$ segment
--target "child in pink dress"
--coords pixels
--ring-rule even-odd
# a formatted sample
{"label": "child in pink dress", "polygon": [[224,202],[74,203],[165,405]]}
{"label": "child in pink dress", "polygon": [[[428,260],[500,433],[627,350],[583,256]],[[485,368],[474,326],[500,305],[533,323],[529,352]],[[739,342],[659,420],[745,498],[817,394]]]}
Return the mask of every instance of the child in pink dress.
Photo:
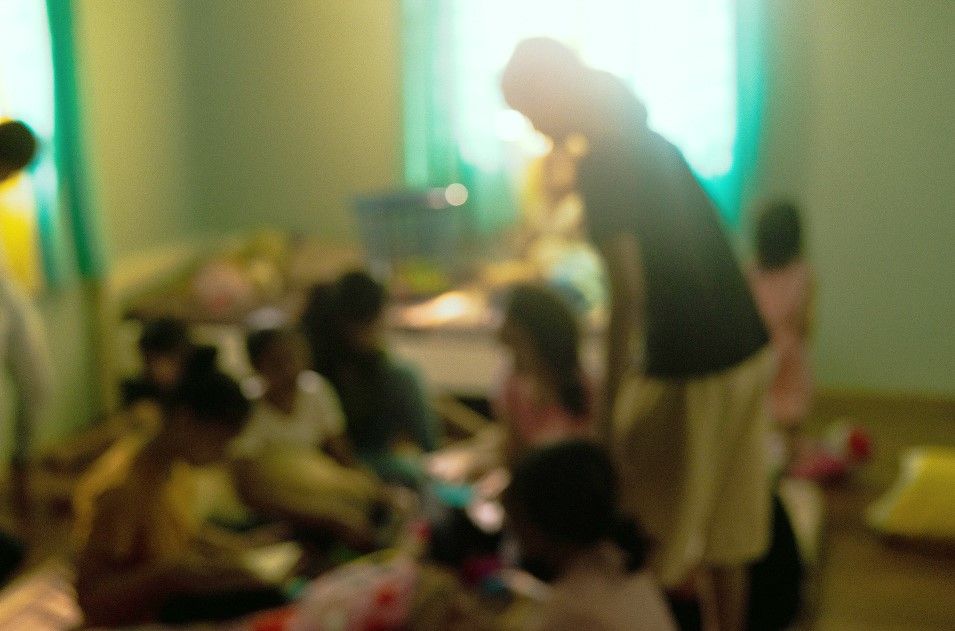
{"label": "child in pink dress", "polygon": [[574,314],[558,295],[544,287],[527,284],[515,286],[510,296],[500,334],[502,341],[511,353],[511,366],[495,399],[495,414],[504,422],[508,436],[507,454],[512,457],[529,448],[572,438],[589,437],[592,432],[592,389],[580,365],[579,354],[579,328]]}
{"label": "child in pink dress", "polygon": [[783,202],[770,205],[759,216],[756,227],[756,260],[749,270],[750,281],[758,307],[768,329],[777,358],[777,371],[770,390],[770,411],[777,426],[787,434],[790,451],[800,426],[808,415],[812,398],[813,382],[809,362],[808,343],[814,283],[812,270],[803,253],[800,222],[798,212],[793,203]]}

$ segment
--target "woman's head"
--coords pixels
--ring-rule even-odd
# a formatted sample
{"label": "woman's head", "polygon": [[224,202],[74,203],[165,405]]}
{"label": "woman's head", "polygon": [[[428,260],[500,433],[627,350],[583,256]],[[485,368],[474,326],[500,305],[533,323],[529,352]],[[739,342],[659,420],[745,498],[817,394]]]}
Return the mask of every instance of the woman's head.
{"label": "woman's head", "polygon": [[179,382],[174,396],[169,404],[169,413],[168,431],[173,433],[183,458],[193,464],[199,465],[208,464],[221,458],[228,443],[240,433],[250,413],[251,406],[235,380],[214,368],[202,367],[187,372]]}
{"label": "woman's head", "polygon": [[632,524],[621,519],[617,507],[617,478],[611,461],[604,448],[586,441],[576,440],[561,443],[530,452],[516,466],[504,499],[509,519],[520,541],[525,563],[544,578],[552,578],[559,574],[562,563],[573,554],[590,549],[605,541],[616,541],[630,557],[630,569],[639,569],[644,563],[644,542],[637,534]]}
{"label": "woman's head", "polygon": [[540,37],[524,40],[517,45],[501,76],[501,92],[508,106],[522,113],[534,126],[537,130],[559,142],[572,133],[581,131],[580,124],[588,104],[584,96],[583,86],[590,71],[571,48],[553,39]]}
{"label": "woman's head", "polygon": [[802,255],[802,238],[799,212],[792,202],[782,201],[768,204],[758,216],[755,234],[756,253],[760,266],[769,269],[777,269],[783,267]]}
{"label": "woman's head", "polygon": [[501,341],[513,352],[516,369],[539,372],[547,376],[558,390],[562,404],[577,414],[586,414],[587,402],[581,378],[579,354],[580,333],[577,320],[573,312],[560,296],[548,288],[530,284],[522,284],[514,287],[508,299],[500,332]]}

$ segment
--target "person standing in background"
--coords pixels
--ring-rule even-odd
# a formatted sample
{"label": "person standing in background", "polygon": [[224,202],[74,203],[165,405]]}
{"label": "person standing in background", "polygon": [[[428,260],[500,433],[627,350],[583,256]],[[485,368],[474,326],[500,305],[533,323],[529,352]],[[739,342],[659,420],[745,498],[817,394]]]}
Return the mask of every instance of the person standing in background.
{"label": "person standing in background", "polygon": [[776,202],[765,207],[757,218],[755,233],[755,259],[748,270],[753,291],[762,316],[771,334],[771,339],[777,358],[777,369],[770,391],[770,408],[772,420],[785,439],[787,463],[793,458],[801,427],[809,414],[812,397],[813,383],[809,359],[809,337],[811,325],[814,288],[814,276],[812,268],[803,250],[801,225],[798,208],[790,202]]}
{"label": "person standing in background", "polygon": [[[28,298],[10,275],[4,251],[0,251],[0,365],[10,376],[14,393],[14,441],[11,457],[11,477],[14,505],[18,518],[26,520],[30,508],[27,463],[35,427],[49,395],[51,378],[47,347],[41,319]],[[0,182],[12,177],[31,163],[36,153],[37,141],[30,128],[20,121],[7,121],[0,124]],[[11,539],[3,535],[0,539],[0,580],[4,579],[16,568],[22,555],[22,546]]]}

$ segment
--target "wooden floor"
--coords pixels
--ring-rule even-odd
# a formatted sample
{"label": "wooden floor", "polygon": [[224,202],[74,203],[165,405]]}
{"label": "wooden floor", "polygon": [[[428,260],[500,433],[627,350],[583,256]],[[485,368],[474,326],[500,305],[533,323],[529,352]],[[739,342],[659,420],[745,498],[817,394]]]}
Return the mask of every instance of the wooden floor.
{"label": "wooden floor", "polygon": [[820,400],[809,431],[818,432],[838,417],[848,417],[870,429],[876,450],[872,462],[845,482],[827,490],[827,513],[817,597],[809,628],[825,631],[955,629],[955,550],[940,546],[932,547],[904,542],[889,542],[873,533],[863,522],[864,509],[892,483],[897,473],[899,457],[907,448],[922,445],[955,445],[955,406],[900,400],[875,400],[853,397],[827,397]]}

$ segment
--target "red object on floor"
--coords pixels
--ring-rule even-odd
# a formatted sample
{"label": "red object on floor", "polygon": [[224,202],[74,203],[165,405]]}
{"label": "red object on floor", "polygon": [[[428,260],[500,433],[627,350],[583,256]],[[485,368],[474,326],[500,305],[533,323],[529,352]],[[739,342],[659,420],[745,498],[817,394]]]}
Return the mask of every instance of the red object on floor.
{"label": "red object on floor", "polygon": [[789,473],[794,477],[820,482],[831,482],[841,479],[858,466],[866,462],[872,457],[873,447],[871,436],[864,427],[850,424],[844,420],[832,423],[823,441],[806,441],[800,447],[789,469]]}
{"label": "red object on floor", "polygon": [[295,614],[295,608],[290,606],[285,608],[265,612],[256,616],[253,620],[250,626],[252,631],[286,631],[290,628],[290,624]]}

